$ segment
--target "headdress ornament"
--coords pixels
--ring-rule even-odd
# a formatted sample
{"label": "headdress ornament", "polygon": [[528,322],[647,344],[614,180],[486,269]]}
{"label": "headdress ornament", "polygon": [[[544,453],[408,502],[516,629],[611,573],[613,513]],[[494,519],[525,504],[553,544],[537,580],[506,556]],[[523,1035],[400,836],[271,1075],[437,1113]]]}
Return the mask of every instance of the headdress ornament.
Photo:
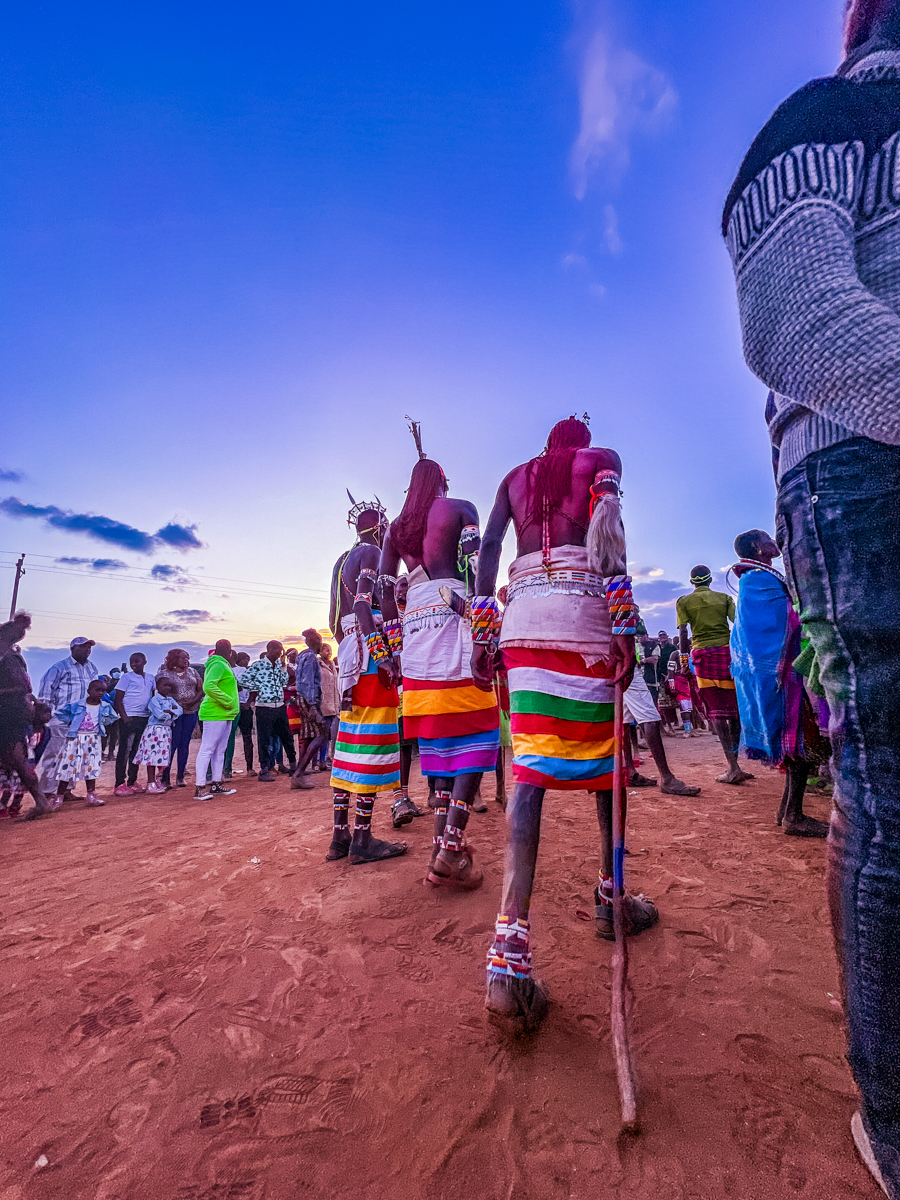
{"label": "headdress ornament", "polygon": [[711,583],[712,577],[710,571],[700,572],[701,573],[692,572],[690,576],[690,582],[697,587]]}
{"label": "headdress ornament", "polygon": [[421,422],[412,420],[407,413],[405,419],[407,420],[410,432],[412,435],[418,452],[419,460],[428,458],[422,447],[421,434]]}
{"label": "headdress ornament", "polygon": [[364,513],[373,511],[379,514],[378,526],[386,528],[387,522],[386,509],[377,497],[372,501],[356,501],[347,488],[347,494],[352,506],[348,513],[348,524],[358,529],[358,520]]}

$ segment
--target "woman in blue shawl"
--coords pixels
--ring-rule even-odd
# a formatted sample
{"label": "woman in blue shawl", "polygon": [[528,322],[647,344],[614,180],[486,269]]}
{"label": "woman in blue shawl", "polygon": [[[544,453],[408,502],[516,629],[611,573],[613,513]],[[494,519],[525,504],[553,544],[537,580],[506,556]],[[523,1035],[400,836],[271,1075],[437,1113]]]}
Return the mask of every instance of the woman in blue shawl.
{"label": "woman in blue shawl", "polygon": [[825,838],[828,825],[803,814],[803,798],[811,766],[830,757],[829,743],[819,735],[801,677],[792,664],[800,652],[800,622],[792,604],[785,579],[770,563],[781,554],[775,541],[762,530],[751,530],[735,538],[735,550],[741,559],[732,568],[740,583],[731,640],[732,674],[735,683],[742,732],[741,747],[747,757],[785,768],[785,788],[777,819],[787,835]]}

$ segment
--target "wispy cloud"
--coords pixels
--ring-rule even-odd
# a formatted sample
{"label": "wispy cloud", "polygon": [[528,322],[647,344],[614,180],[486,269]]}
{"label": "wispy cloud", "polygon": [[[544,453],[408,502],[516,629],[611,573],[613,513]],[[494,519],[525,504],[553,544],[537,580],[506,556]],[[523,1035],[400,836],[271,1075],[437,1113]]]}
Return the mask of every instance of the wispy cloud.
{"label": "wispy cloud", "polygon": [[663,620],[673,623],[675,616],[674,602],[677,598],[690,592],[691,586],[677,581],[656,578],[645,580],[636,577],[633,587],[635,599],[639,607],[641,615],[651,635],[658,630],[651,629],[651,624]]}
{"label": "wispy cloud", "polygon": [[151,623],[142,623],[135,626],[132,636],[137,637],[151,632],[178,633],[191,626],[208,623],[220,623],[224,618],[217,617],[207,610],[191,609],[171,610],[162,614],[157,622]]}
{"label": "wispy cloud", "polygon": [[664,569],[656,566],[643,566],[629,562],[628,568],[632,578],[637,579],[651,578],[655,579],[661,577],[664,573]]}
{"label": "wispy cloud", "polygon": [[150,570],[150,578],[164,584],[163,591],[182,591],[186,586],[190,586],[194,581],[190,575],[180,566],[171,564],[157,563]]}
{"label": "wispy cloud", "polygon": [[129,525],[101,515],[78,513],[61,509],[54,505],[40,506],[25,503],[13,496],[0,501],[0,511],[15,519],[40,519],[54,529],[80,534],[139,553],[150,553],[164,546],[181,551],[199,548],[203,545],[196,535],[196,525],[189,526],[172,523],[163,526],[154,534],[147,533]]}
{"label": "wispy cloud", "polygon": [[99,572],[127,569],[128,564],[120,560],[105,558],[85,558],[66,556],[57,558],[53,561],[58,564],[76,566],[84,566]]}
{"label": "wispy cloud", "polygon": [[585,255],[575,252],[570,252],[562,257],[562,265],[565,271],[583,273],[587,271],[589,267],[589,262]]}
{"label": "wispy cloud", "polygon": [[21,471],[5,469],[0,468],[0,481],[5,482],[16,483],[20,482],[24,479],[24,475]]}
{"label": "wispy cloud", "polygon": [[608,252],[616,257],[622,253],[623,246],[619,231],[618,216],[616,209],[612,204],[607,204],[604,209],[605,223],[603,237],[603,243]]}
{"label": "wispy cloud", "polygon": [[[665,74],[631,50],[617,45],[605,30],[597,30],[585,42],[579,69],[580,129],[569,156],[575,195],[582,200],[586,194],[591,174],[603,168],[609,181],[616,182],[628,166],[632,139],[636,133],[650,133],[662,128],[677,104],[678,94]],[[607,242],[610,237],[607,213]]]}

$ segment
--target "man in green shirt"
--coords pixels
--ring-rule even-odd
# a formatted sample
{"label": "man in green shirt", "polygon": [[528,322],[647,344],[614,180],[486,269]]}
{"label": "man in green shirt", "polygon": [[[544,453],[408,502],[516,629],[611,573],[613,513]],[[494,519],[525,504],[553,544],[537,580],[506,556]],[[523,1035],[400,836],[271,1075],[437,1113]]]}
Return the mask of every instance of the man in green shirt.
{"label": "man in green shirt", "polygon": [[704,705],[714,729],[720,740],[728,765],[728,772],[717,777],[718,782],[737,784],[754,777],[740,769],[737,759],[737,751],[740,739],[740,726],[735,687],[731,674],[730,639],[729,622],[734,622],[735,606],[731,595],[711,590],[712,574],[706,565],[697,565],[692,569],[690,579],[695,591],[678,599],[676,605],[682,659],[686,658],[688,651],[688,625],[691,632],[691,663]]}
{"label": "man in green shirt", "polygon": [[[228,639],[220,639],[208,657],[203,680],[204,697],[199,709],[199,719],[203,723],[201,743],[195,765],[195,800],[206,800],[213,796],[234,794],[235,789],[225,789],[223,782],[224,759],[232,724],[239,711],[237,682],[231,669],[232,647]],[[207,792],[206,783],[208,768],[212,776],[212,786]]]}

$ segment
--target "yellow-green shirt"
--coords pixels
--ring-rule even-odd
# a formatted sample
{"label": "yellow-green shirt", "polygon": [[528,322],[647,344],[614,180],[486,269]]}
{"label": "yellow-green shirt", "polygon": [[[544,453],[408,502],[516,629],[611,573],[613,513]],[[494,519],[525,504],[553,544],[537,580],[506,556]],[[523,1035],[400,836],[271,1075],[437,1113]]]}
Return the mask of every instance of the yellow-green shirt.
{"label": "yellow-green shirt", "polygon": [[679,625],[690,625],[693,647],[699,649],[728,645],[730,639],[729,620],[733,622],[735,617],[735,607],[733,598],[729,594],[712,591],[708,585],[700,585],[690,594],[679,598],[676,603],[676,617]]}

